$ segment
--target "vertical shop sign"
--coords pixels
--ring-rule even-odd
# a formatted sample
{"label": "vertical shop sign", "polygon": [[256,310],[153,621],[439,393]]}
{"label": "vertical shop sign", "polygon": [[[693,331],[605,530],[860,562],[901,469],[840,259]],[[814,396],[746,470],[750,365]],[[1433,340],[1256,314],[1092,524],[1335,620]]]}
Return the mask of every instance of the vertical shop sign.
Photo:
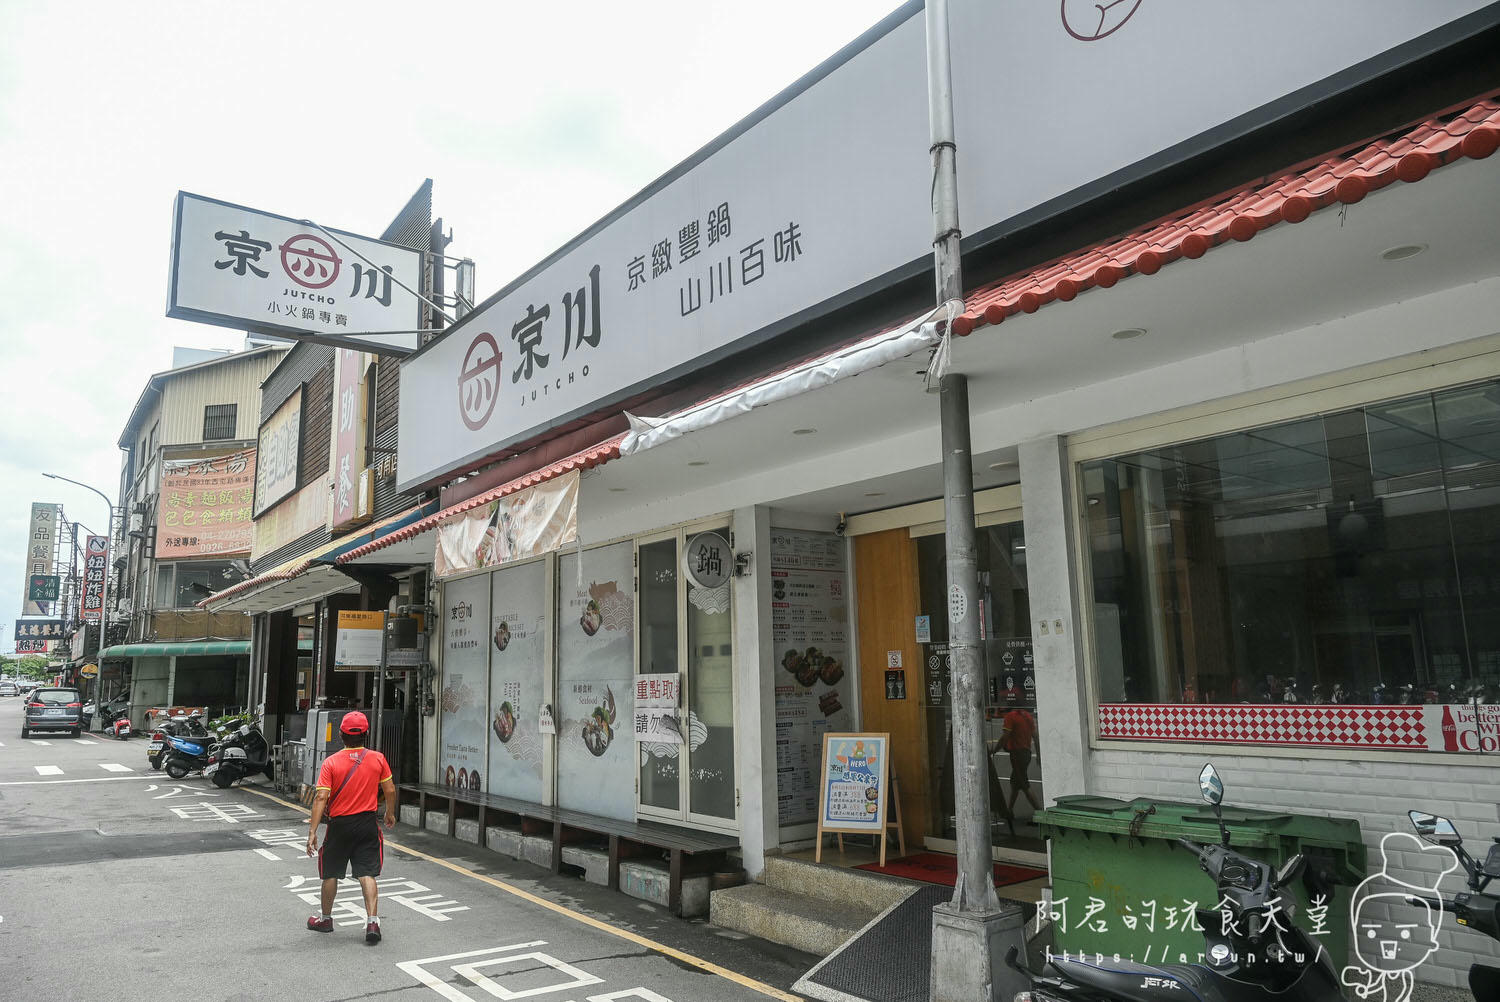
{"label": "vertical shop sign", "polygon": [[[32,503],[25,566],[28,587],[32,575],[52,575],[55,568],[55,551],[57,526],[61,510],[59,505],[45,503]],[[28,597],[23,601],[22,616],[42,616],[47,612],[39,601],[33,600]]]}
{"label": "vertical shop sign", "polygon": [[250,552],[254,534],[252,511],[256,473],[256,450],[252,449],[220,456],[164,462],[158,506],[156,548],[157,559],[171,559]]}
{"label": "vertical shop sign", "polygon": [[485,750],[485,718],[488,693],[488,668],[487,643],[489,600],[489,579],[486,574],[450,582],[444,587],[443,608],[444,659],[441,698],[441,750],[439,760],[439,780],[446,785],[475,790],[481,789]]}
{"label": "vertical shop sign", "polygon": [[103,590],[107,573],[108,553],[108,537],[91,535],[87,537],[85,549],[85,566],[84,593],[82,605],[82,618],[87,622],[99,622],[103,608]]}
{"label": "vertical shop sign", "polygon": [[257,464],[254,480],[254,515],[257,517],[297,488],[300,451],[303,392],[299,387],[260,428],[258,437]]}
{"label": "vertical shop sign", "polygon": [[780,826],[811,824],[816,818],[819,784],[817,772],[824,733],[851,730],[855,723],[848,702],[845,666],[849,650],[845,540],[831,533],[773,529],[771,536],[772,630],[774,648],[779,654],[775,678],[778,789],[778,817]]}
{"label": "vertical shop sign", "polygon": [[332,528],[338,532],[360,519],[362,507],[360,503],[360,482],[364,467],[366,427],[366,361],[364,353],[349,349],[339,349],[336,354],[337,395],[334,401],[336,426],[333,439],[332,472],[334,488]]}
{"label": "vertical shop sign", "polygon": [[490,633],[486,646],[490,669],[490,695],[488,711],[490,730],[487,783],[479,788],[491,793],[539,803],[542,799],[543,740],[539,727],[541,706],[546,702],[544,668],[546,663],[548,630],[546,564],[541,560],[491,573]]}

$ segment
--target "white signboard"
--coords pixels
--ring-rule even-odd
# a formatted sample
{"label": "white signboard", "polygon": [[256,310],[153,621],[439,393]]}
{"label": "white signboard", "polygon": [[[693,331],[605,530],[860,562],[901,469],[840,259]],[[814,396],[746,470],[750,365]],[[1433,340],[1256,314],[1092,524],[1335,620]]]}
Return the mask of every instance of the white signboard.
{"label": "white signboard", "polygon": [[298,389],[259,430],[255,478],[254,513],[256,517],[291,493],[297,487],[303,393]]}
{"label": "white signboard", "polygon": [[[883,35],[672,172],[655,187],[500,292],[401,368],[398,486],[403,491],[472,465],[502,448],[777,334],[893,279],[931,268],[930,170],[924,17],[918,6]],[[1264,0],[1255,7],[1258,24],[1297,25],[1269,47],[1246,41],[1243,7],[1192,0],[1134,0],[1122,4],[1017,3],[959,0],[951,16],[961,218],[970,237],[1013,229],[1222,142],[1213,132],[1234,119],[1236,131],[1266,123],[1335,90],[1328,79],[1358,65],[1337,87],[1389,68],[1407,54],[1382,55],[1488,4],[1488,0]],[[1153,67],[1200,62],[1212,52],[1212,72],[1196,73],[1186,90],[1181,73],[1155,72]]]}
{"label": "white signboard", "polygon": [[[421,289],[422,255],[415,250],[180,191],[175,205],[168,316],[234,328],[305,339],[332,336],[356,336],[369,343],[415,348],[421,303],[408,289]],[[393,330],[405,333],[360,336]]]}
{"label": "white signboard", "polygon": [[681,725],[678,709],[681,692],[681,674],[667,674],[645,674],[636,676],[634,694],[634,735],[637,742],[668,744],[683,744]]}

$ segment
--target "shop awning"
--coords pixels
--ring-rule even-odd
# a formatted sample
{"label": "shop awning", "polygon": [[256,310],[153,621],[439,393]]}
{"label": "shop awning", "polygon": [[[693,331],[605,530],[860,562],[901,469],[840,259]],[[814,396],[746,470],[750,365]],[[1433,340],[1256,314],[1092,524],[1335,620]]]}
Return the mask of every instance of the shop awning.
{"label": "shop awning", "polygon": [[251,640],[205,640],[201,641],[143,643],[116,645],[104,649],[99,655],[100,659],[154,656],[179,656],[248,655],[251,650]]}
{"label": "shop awning", "polygon": [[[618,457],[623,436],[616,436],[579,452],[430,515],[341,554],[335,559],[339,565],[361,562],[372,554],[431,532],[440,525],[471,510],[527,488],[555,479],[577,470],[591,469]],[[435,540],[424,540],[426,559],[430,561],[435,551]],[[407,562],[403,560],[393,560],[391,554],[383,554],[378,562]]]}
{"label": "shop awning", "polygon": [[[340,545],[319,557],[316,562],[330,565],[363,562],[408,565],[424,565],[430,563],[433,555],[433,544],[430,537],[402,535],[400,539],[390,538],[436,513],[440,502],[435,499],[370,526],[358,533],[344,537],[339,541]],[[357,550],[367,552],[384,551],[380,560],[361,561],[356,558],[346,561],[340,558]],[[394,546],[400,542],[407,542],[406,546]]]}

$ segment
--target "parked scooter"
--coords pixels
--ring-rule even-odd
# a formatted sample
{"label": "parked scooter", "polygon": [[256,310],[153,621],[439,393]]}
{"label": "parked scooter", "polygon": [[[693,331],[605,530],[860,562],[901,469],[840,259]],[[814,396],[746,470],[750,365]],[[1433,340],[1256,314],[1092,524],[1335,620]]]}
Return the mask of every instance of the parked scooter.
{"label": "parked scooter", "polygon": [[1040,975],[1026,970],[1016,963],[1017,950],[1011,949],[1005,961],[1031,979],[1033,991],[1015,995],[1015,1002],[1182,1002],[1263,1002],[1272,995],[1282,1002],[1342,1002],[1340,979],[1317,946],[1295,924],[1279,925],[1276,915],[1287,915],[1291,908],[1280,892],[1300,875],[1305,859],[1298,853],[1273,872],[1270,866],[1229,849],[1229,834],[1222,818],[1223,783],[1210,763],[1200,773],[1200,790],[1218,819],[1222,845],[1205,847],[1183,837],[1176,840],[1197,855],[1200,868],[1215,881],[1220,909],[1197,909],[1197,920],[1204,931],[1206,964],[1152,966],[1122,959],[1093,964],[1087,956],[1051,955]]}
{"label": "parked scooter", "polygon": [[163,770],[173,779],[181,779],[187,776],[190,772],[201,771],[209,764],[210,755],[217,747],[217,743],[212,743],[208,737],[168,735],[162,763]]}
{"label": "parked scooter", "polygon": [[270,757],[270,747],[259,730],[247,724],[242,724],[237,731],[229,735],[212,752],[210,762],[204,771],[217,788],[224,789],[249,776],[264,772],[267,778],[272,778],[273,769]]}
{"label": "parked scooter", "polygon": [[190,716],[181,714],[157,725],[151,734],[147,749],[148,762],[153,769],[159,770],[163,768],[165,757],[171,746],[170,737],[175,736],[193,738],[202,738],[206,743],[216,739],[203,724],[200,716],[196,714]]}
{"label": "parked scooter", "polygon": [[[1408,903],[1421,903],[1451,914],[1460,925],[1500,941],[1500,896],[1484,893],[1490,882],[1500,877],[1500,837],[1495,837],[1483,862],[1479,864],[1463,847],[1463,841],[1452,820],[1412,809],[1408,815],[1419,836],[1428,843],[1451,848],[1464,870],[1469,891],[1445,900],[1420,896],[1407,896]],[[1469,988],[1476,1000],[1500,999],[1500,967],[1476,963],[1469,970]]]}

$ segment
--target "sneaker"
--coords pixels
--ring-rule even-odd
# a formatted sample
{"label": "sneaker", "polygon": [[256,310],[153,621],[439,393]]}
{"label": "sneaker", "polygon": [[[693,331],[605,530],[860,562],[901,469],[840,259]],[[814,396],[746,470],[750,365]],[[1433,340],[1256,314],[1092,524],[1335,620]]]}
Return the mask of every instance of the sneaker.
{"label": "sneaker", "polygon": [[381,940],[381,935],[379,923],[375,921],[369,921],[366,926],[365,937],[367,944],[378,944]]}
{"label": "sneaker", "polygon": [[334,923],[331,917],[323,917],[319,915],[315,915],[308,918],[307,923],[307,927],[310,931],[327,932],[332,932]]}

